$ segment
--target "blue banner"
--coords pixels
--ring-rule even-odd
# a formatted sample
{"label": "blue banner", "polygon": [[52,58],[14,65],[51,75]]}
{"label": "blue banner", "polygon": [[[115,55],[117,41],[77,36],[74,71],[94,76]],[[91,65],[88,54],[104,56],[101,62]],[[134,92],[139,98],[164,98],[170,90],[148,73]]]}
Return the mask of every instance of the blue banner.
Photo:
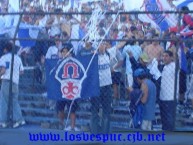
{"label": "blue banner", "polygon": [[[30,38],[28,39],[32,38],[30,35],[30,28],[32,32],[33,30],[33,29],[37,31],[39,31],[37,27],[36,29],[34,26],[34,28],[31,26],[28,26],[24,27],[20,27],[18,31],[18,38],[21,39],[20,41],[19,39],[20,45],[21,46],[24,48],[25,47],[31,47],[35,46],[36,42],[35,40],[22,40],[23,39]],[[35,34],[35,33],[36,32],[32,33]],[[38,37],[33,37],[36,38]]]}
{"label": "blue banner", "polygon": [[60,100],[65,99],[71,100],[79,98],[86,98],[99,96],[100,91],[99,90],[99,83],[98,62],[98,56],[96,55],[93,60],[87,73],[85,73],[92,56],[93,55],[88,55],[86,56],[78,56],[77,58],[71,57],[66,58],[62,60],[54,59],[47,59],[46,62],[46,82],[48,98],[56,100]]}

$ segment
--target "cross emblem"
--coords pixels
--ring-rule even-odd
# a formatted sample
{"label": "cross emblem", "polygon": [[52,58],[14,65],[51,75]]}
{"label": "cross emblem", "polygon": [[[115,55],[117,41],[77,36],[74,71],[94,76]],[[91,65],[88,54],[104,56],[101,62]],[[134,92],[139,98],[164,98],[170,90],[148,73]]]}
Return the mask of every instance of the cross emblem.
{"label": "cross emblem", "polygon": [[68,82],[66,87],[65,85],[62,90],[63,93],[68,99],[72,99],[77,95],[79,91],[78,86],[74,85],[74,83],[72,82]]}

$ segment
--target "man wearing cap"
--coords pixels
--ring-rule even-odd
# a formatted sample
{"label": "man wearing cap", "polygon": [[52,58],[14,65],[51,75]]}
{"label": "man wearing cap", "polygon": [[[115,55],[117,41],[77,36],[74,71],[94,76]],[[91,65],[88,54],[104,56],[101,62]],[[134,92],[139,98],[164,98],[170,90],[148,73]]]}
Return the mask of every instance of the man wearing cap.
{"label": "man wearing cap", "polygon": [[140,86],[140,88],[142,92],[141,102],[142,102],[144,107],[143,110],[143,118],[141,126],[142,131],[143,130],[152,130],[152,120],[156,119],[155,118],[155,114],[156,100],[156,87],[153,82],[149,79],[148,78],[147,72],[144,69],[140,68],[136,70],[135,70],[133,75],[137,80]]}
{"label": "man wearing cap", "polygon": [[130,53],[132,52],[128,53],[130,58],[130,61],[132,65],[132,69],[135,70],[139,68],[147,69],[147,67],[150,62],[150,60],[147,54],[144,52],[139,56],[139,61],[136,61],[135,58],[134,58],[132,53]]}
{"label": "man wearing cap", "polygon": [[[135,70],[138,68],[142,68],[146,70],[147,73],[148,71],[148,77],[155,83],[157,92],[156,99],[157,97],[157,101],[159,101],[160,86],[161,80],[161,73],[158,68],[158,63],[155,58],[154,60],[153,58],[153,61],[150,61],[150,59],[146,53],[144,52],[140,55],[139,59],[139,63],[134,59],[131,53],[130,54],[130,60],[132,65],[132,69]],[[137,87],[137,86],[133,86],[136,87]],[[135,81],[134,84],[135,85]]]}

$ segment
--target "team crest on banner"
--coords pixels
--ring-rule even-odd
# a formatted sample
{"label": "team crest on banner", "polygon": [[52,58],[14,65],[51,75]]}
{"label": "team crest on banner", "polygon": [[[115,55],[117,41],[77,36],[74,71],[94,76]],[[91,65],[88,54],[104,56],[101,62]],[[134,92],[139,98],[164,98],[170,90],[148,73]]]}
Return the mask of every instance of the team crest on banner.
{"label": "team crest on banner", "polygon": [[85,56],[69,57],[62,60],[56,59],[46,59],[45,68],[46,66],[46,84],[47,96],[49,99],[58,100],[62,100],[66,99],[71,100],[79,98],[87,98],[99,96],[100,92],[99,85],[98,61],[98,56],[96,55],[90,65],[90,66],[86,73],[85,71],[88,67],[90,60],[91,62],[92,55],[87,55]]}
{"label": "team crest on banner", "polygon": [[81,97],[81,95],[82,83],[86,77],[85,70],[85,69],[81,63],[76,59],[72,57],[67,57],[69,58],[64,59],[59,65],[56,70],[55,77],[59,82],[61,85],[61,89],[60,89],[62,94],[62,98],[69,99],[69,100],[73,100]]}
{"label": "team crest on banner", "polygon": [[[149,18],[153,21],[159,26],[162,31],[164,31],[168,29],[169,28],[168,24],[165,19],[166,18],[166,14],[158,14],[154,13],[156,14],[147,14]],[[160,0],[146,0],[145,3],[145,11],[161,11],[165,10],[163,8],[162,2],[161,4]]]}
{"label": "team crest on banner", "polygon": [[[152,1],[147,1],[145,5],[146,12],[147,11],[162,11],[163,9],[162,5],[159,1],[159,0],[158,1],[154,0],[150,0]],[[163,18],[164,19],[166,15],[160,14],[155,14],[157,13],[153,14],[147,14],[149,18],[155,21],[157,21],[158,25],[162,20],[163,22]]]}

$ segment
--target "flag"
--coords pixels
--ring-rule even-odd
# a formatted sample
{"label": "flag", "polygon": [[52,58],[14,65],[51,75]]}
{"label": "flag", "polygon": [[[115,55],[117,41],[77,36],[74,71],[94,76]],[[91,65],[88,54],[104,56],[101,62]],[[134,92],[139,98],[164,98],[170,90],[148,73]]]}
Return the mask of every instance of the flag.
{"label": "flag", "polygon": [[184,0],[184,1],[178,4],[177,7],[179,9],[184,6],[188,6],[191,10],[192,7],[189,7],[189,5],[193,3],[193,0]]}
{"label": "flag", "polygon": [[[177,22],[177,17],[173,14],[156,14],[148,13],[150,14],[146,14],[146,19],[141,20],[143,21],[147,21],[149,24],[149,22],[155,27],[160,29],[160,31],[164,31],[168,29],[168,28],[172,26],[176,26]],[[167,0],[144,0],[144,2],[141,8],[142,11],[168,11],[172,10],[172,7],[170,5]],[[140,14],[143,16],[145,15]]]}
{"label": "flag", "polygon": [[86,98],[99,96],[100,91],[99,90],[99,83],[98,62],[98,56],[95,56],[86,74],[86,70],[90,61],[92,57],[92,55],[88,55],[86,56],[79,56],[76,58],[72,57],[68,57],[62,60],[52,59],[47,59],[46,62],[46,82],[48,98],[56,100],[60,100],[64,99],[73,100],[79,98]]}
{"label": "flag", "polygon": [[[152,21],[158,25],[161,31],[164,31],[168,29],[169,27],[169,25],[167,21],[166,20],[166,16],[168,15],[164,14],[147,14],[147,15],[150,19]],[[149,0],[145,1],[143,5],[143,9],[148,12],[149,11],[164,11],[164,3],[161,3],[161,0]]]}
{"label": "flag", "polygon": [[[30,29],[32,28],[24,27],[26,28],[22,27],[24,28],[20,27],[18,31],[18,39],[29,38],[29,39],[33,37],[30,36],[30,32],[31,30]],[[35,40],[20,40],[19,43],[20,41],[20,46],[24,48],[25,47],[31,47],[35,46],[36,42]],[[34,38],[37,39],[37,38],[38,37]],[[33,33],[32,31],[31,33]]]}

